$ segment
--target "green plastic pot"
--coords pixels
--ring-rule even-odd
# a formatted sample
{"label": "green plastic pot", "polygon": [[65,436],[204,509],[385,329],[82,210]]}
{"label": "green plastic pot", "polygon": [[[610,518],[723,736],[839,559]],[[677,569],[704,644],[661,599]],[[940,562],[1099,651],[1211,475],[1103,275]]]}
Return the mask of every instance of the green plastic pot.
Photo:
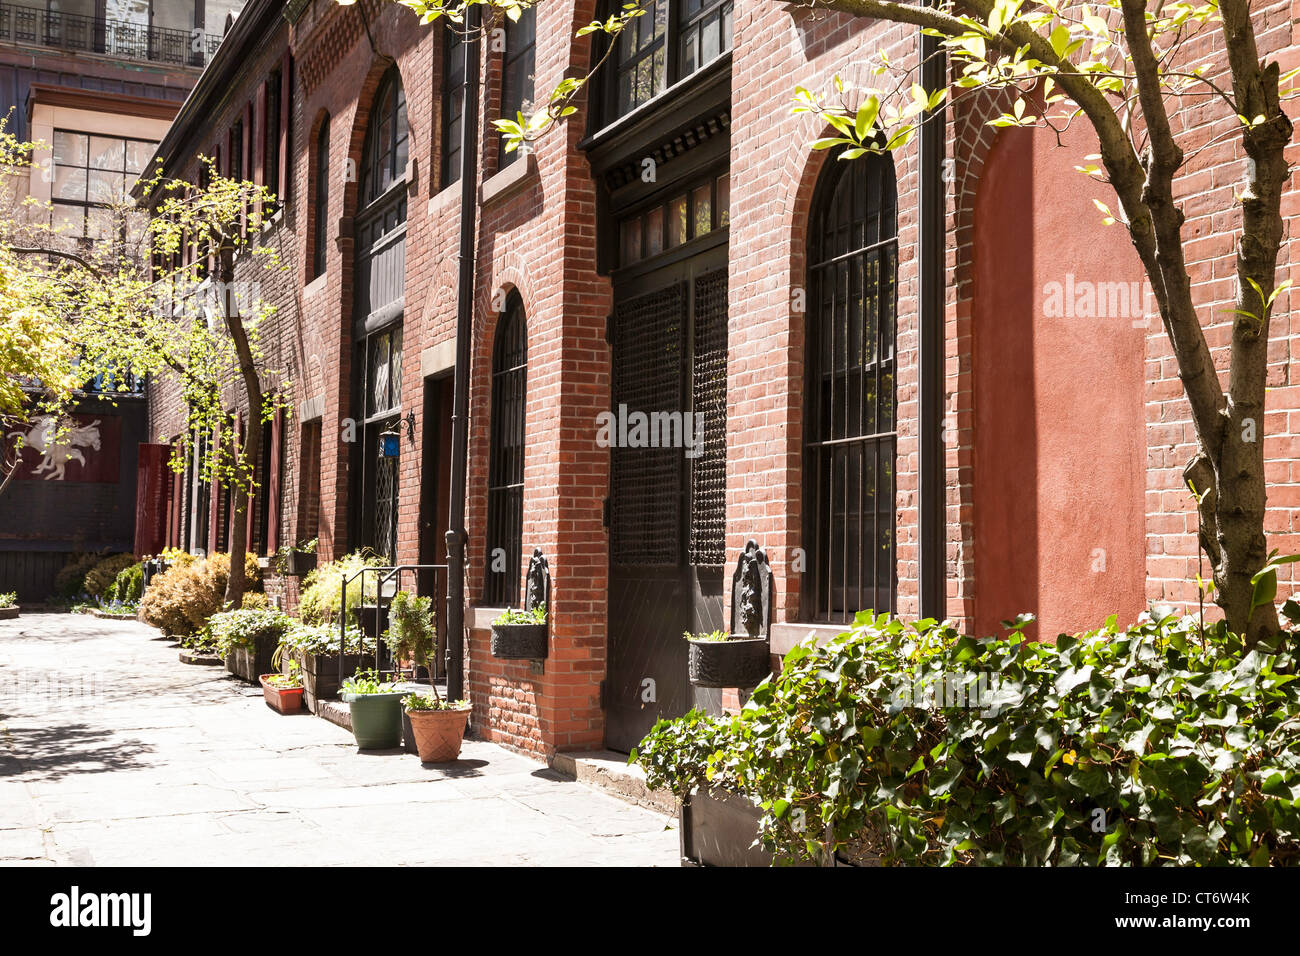
{"label": "green plastic pot", "polygon": [[359,749],[392,749],[400,746],[402,730],[401,714],[401,702],[406,692],[386,692],[386,693],[359,695],[344,692],[343,699],[349,706],[354,737]]}

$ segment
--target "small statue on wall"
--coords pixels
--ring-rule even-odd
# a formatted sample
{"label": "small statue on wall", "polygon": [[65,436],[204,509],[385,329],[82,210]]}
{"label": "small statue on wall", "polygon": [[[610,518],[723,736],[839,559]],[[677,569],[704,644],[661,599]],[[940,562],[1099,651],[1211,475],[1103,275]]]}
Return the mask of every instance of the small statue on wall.
{"label": "small statue on wall", "polygon": [[526,584],[524,610],[530,610],[540,606],[549,609],[549,568],[548,563],[540,548],[535,548],[533,555],[530,560],[526,576]]}
{"label": "small statue on wall", "polygon": [[740,556],[733,580],[733,635],[755,638],[768,636],[771,611],[771,570],[765,553],[752,538]]}

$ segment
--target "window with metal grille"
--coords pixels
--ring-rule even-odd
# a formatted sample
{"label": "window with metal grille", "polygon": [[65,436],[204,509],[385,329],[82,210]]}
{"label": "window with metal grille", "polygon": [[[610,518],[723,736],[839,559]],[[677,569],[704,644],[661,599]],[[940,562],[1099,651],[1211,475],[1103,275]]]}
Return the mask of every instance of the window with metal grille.
{"label": "window with metal grille", "polygon": [[361,203],[366,206],[382,195],[399,179],[404,176],[408,159],[409,139],[406,100],[396,66],[389,69],[381,81],[370,115],[360,174],[360,189]]}
{"label": "window with metal grille", "polygon": [[322,120],[317,139],[316,149],[314,207],[313,262],[313,277],[321,275],[325,272],[327,258],[328,224],[330,149],[330,118],[328,113]]}
{"label": "window with metal grille", "polygon": [[459,180],[461,173],[461,153],[463,97],[465,81],[465,49],[461,37],[450,24],[444,24],[444,36],[442,74],[441,136],[442,141],[441,184],[443,188]]}
{"label": "window with metal grille", "polygon": [[284,197],[279,195],[280,164],[281,116],[281,90],[282,80],[280,70],[274,70],[265,83],[265,103],[262,152],[263,158],[263,185],[276,196],[270,212],[282,206]]}
{"label": "window with metal grille", "polygon": [[890,158],[870,155],[851,161],[829,160],[819,183],[809,233],[809,293],[804,473],[805,536],[808,566],[804,581],[805,614],[814,620],[843,623],[860,610],[893,611],[895,593],[895,513],[896,397],[895,368],[897,241],[895,172]]}
{"label": "window with metal grille", "polygon": [[693,296],[692,413],[704,424],[695,434],[702,434],[703,446],[691,461],[691,485],[689,559],[695,565],[720,565],[725,563],[726,469],[727,323],[728,319],[727,302],[728,274],[725,268],[695,278]]}
{"label": "window with metal grille", "polygon": [[[501,116],[514,121],[521,112],[526,118],[533,110],[536,34],[536,12],[533,6],[521,13],[518,21],[506,20],[504,53],[502,63]],[[521,154],[519,149],[507,152],[504,136],[499,141],[499,168],[505,168]]]}
{"label": "window with metal grille", "polygon": [[[605,109],[607,123],[629,113],[730,50],[732,44],[733,0],[650,0],[642,5],[643,14],[630,19],[615,40]],[[614,4],[610,12],[617,12],[621,4]]]}
{"label": "window with metal grille", "polygon": [[521,298],[517,292],[511,292],[496,332],[493,356],[488,493],[487,556],[484,590],[484,603],[494,606],[519,604],[524,481],[527,339],[526,319]]}

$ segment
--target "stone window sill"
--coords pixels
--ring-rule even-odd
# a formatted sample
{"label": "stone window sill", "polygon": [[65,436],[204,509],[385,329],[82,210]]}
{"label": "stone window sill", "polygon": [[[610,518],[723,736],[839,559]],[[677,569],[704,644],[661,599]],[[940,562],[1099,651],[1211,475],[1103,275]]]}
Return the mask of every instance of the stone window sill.
{"label": "stone window sill", "polygon": [[485,205],[517,191],[527,184],[537,179],[539,175],[536,157],[532,152],[515,161],[483,182],[480,188],[480,204]]}

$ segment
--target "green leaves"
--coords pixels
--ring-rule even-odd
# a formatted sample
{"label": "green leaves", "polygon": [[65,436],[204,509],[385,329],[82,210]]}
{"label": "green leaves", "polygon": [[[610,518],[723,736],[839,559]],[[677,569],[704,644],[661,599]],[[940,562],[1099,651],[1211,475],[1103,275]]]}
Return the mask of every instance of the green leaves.
{"label": "green leaves", "polygon": [[[730,787],[763,806],[760,840],[783,861],[814,857],[826,850],[820,827],[831,824],[833,850],[862,838],[889,863],[934,864],[1080,865],[1282,863],[1300,858],[1300,685],[1288,635],[1248,652],[1220,625],[1206,626],[1203,645],[1197,619],[1163,613],[1124,630],[1111,620],[1101,629],[1047,643],[1023,641],[1018,621],[1008,638],[973,639],[931,620],[908,624],[887,616],[863,615],[849,632],[819,646],[807,640],[788,654],[782,673],[759,688],[740,715],[715,719],[696,712],[657,725],[638,750],[652,786],[669,786],[681,794],[701,785]],[[998,709],[980,698],[955,704],[941,693],[926,707],[892,699],[898,686],[968,685],[980,673],[995,679],[984,690],[1012,701]]]}

